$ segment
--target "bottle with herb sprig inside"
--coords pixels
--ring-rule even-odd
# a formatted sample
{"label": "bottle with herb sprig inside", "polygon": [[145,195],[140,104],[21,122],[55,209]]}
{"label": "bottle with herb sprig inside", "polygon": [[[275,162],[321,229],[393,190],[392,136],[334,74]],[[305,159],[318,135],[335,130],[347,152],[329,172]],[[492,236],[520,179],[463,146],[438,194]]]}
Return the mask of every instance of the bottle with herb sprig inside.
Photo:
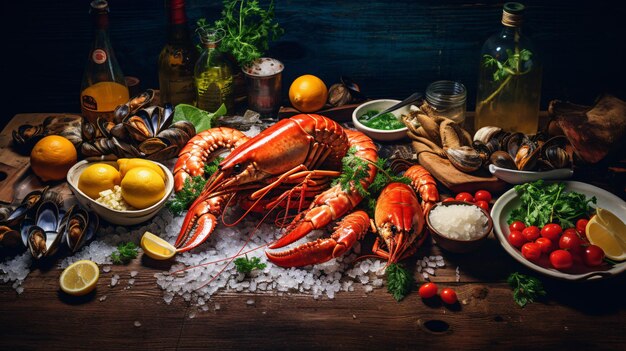
{"label": "bottle with herb sprig inside", "polygon": [[521,29],[525,7],[521,3],[511,2],[504,4],[502,19],[503,28],[500,32],[493,35],[484,43],[481,54],[475,120],[475,130],[488,125],[498,126],[507,131],[529,134],[537,134],[541,86],[541,66],[537,52],[530,39],[522,34]]}

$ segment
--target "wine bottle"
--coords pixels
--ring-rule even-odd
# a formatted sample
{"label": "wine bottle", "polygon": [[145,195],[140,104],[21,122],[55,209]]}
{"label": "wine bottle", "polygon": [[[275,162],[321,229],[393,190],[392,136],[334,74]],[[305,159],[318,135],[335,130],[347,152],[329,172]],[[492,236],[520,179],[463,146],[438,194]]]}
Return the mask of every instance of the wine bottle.
{"label": "wine bottle", "polygon": [[93,0],[91,4],[90,12],[93,18],[95,35],[83,76],[80,96],[81,112],[86,119],[94,123],[98,117],[103,117],[109,120],[113,120],[113,111],[119,105],[129,101],[129,93],[124,76],[115,56],[110,41],[108,31],[109,23],[108,19],[109,7],[106,0]]}
{"label": "wine bottle", "polygon": [[158,64],[159,70],[159,82],[161,98],[161,102],[168,102],[174,105],[181,103],[193,104],[195,98],[194,75],[194,67],[198,57],[198,52],[192,42],[188,27],[185,13],[184,0],[170,0],[168,6],[170,15],[168,35],[168,39],[159,56]]}

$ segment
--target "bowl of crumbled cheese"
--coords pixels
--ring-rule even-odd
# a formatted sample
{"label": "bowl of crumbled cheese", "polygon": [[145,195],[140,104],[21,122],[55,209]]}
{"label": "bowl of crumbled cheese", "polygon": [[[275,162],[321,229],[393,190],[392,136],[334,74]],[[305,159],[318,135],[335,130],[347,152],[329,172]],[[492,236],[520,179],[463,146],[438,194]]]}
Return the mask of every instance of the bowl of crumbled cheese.
{"label": "bowl of crumbled cheese", "polygon": [[489,212],[474,204],[462,201],[449,201],[438,203],[432,207],[426,217],[426,222],[431,234],[438,246],[447,251],[458,253],[464,253],[476,250],[486,241],[493,228],[493,222]]}
{"label": "bowl of crumbled cheese", "polygon": [[90,209],[97,213],[102,219],[114,224],[121,225],[135,225],[146,221],[152,218],[162,209],[173,190],[174,180],[171,172],[166,166],[154,161],[162,170],[165,175],[165,192],[163,198],[154,204],[144,209],[137,209],[133,208],[125,202],[122,196],[120,185],[115,185],[112,189],[108,189],[101,192],[99,198],[93,199],[79,189],[78,184],[81,173],[90,165],[95,162],[108,164],[118,169],[117,162],[104,160],[94,161],[83,160],[77,163],[68,171],[67,178],[67,183],[81,205]]}

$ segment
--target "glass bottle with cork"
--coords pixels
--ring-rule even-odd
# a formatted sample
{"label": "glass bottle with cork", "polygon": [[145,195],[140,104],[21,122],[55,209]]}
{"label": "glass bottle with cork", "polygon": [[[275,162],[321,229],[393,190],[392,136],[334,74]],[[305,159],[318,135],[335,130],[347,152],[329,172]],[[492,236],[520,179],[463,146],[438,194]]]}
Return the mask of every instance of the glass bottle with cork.
{"label": "glass bottle with cork", "polygon": [[171,0],[167,2],[170,14],[170,17],[167,43],[163,48],[159,56],[158,64],[159,70],[159,81],[161,101],[170,103],[176,105],[180,103],[193,104],[195,99],[194,72],[195,64],[198,58],[198,52],[191,39],[187,23],[184,0]]}
{"label": "glass bottle with cork", "polygon": [[90,12],[93,18],[95,31],[95,35],[83,76],[80,97],[82,115],[93,124],[99,116],[112,121],[114,109],[129,100],[129,93],[124,76],[115,56],[110,41],[108,32],[109,24],[108,18],[109,8],[107,1],[103,0],[96,0],[91,2]]}
{"label": "glass bottle with cork", "polygon": [[229,63],[218,49],[219,42],[223,35],[223,31],[217,31],[208,27],[199,27],[197,30],[201,43],[204,48],[196,64],[194,73],[196,88],[196,106],[201,109],[208,111],[215,111],[224,103],[228,112],[233,112],[234,108],[233,79],[233,69]]}
{"label": "glass bottle with cork", "polygon": [[537,52],[530,39],[521,34],[521,29],[525,7],[521,3],[511,2],[504,4],[502,19],[503,29],[491,37],[483,44],[478,86],[475,121],[474,129],[489,125],[497,126],[511,132],[521,132],[527,134],[533,134],[537,132],[541,87],[541,75],[542,69]]}

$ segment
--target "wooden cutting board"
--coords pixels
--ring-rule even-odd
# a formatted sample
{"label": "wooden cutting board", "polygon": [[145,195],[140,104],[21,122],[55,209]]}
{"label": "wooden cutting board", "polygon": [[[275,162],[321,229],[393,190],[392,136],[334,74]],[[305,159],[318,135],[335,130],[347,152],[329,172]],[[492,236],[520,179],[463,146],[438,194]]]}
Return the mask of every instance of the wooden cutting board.
{"label": "wooden cutting board", "polygon": [[[20,155],[12,146],[12,131],[22,124],[30,124],[34,125],[41,124],[46,117],[53,115],[67,115],[76,116],[72,114],[28,113],[30,114],[18,114],[13,117],[5,127],[0,134],[0,203],[5,203],[9,204],[20,199],[27,193],[33,190],[41,188],[45,186],[39,180],[30,169],[30,160],[29,155]],[[58,181],[60,182],[49,184],[51,188],[62,194],[69,192],[65,181]]]}

